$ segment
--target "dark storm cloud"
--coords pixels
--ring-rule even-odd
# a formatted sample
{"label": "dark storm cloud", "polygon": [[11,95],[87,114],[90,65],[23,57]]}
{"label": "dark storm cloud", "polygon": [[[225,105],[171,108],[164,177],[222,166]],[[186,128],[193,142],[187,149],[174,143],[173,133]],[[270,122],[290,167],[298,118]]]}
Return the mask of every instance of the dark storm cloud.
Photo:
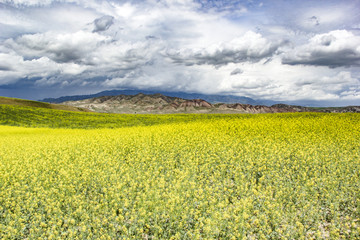
{"label": "dark storm cloud", "polygon": [[114,21],[114,17],[112,16],[104,16],[100,18],[94,20],[94,28],[93,32],[99,32],[107,30],[112,24],[113,26]]}
{"label": "dark storm cloud", "polygon": [[331,52],[313,51],[307,56],[303,56],[292,58],[284,58],[282,62],[283,64],[294,65],[302,64],[302,65],[325,66],[332,68],[341,67],[360,66],[360,55],[352,50],[350,49],[345,49],[335,52]]}

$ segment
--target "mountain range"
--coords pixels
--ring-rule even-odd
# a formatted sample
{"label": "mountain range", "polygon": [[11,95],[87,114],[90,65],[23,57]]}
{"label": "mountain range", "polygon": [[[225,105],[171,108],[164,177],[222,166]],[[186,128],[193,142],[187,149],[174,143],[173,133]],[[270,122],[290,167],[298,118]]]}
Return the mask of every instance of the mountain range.
{"label": "mountain range", "polygon": [[200,98],[194,99],[186,99],[177,97],[167,96],[159,93],[155,94],[149,94],[139,93],[135,95],[127,95],[105,96],[62,102],[61,104],[67,105],[75,107],[88,109],[95,112],[112,113],[146,114],[153,113],[159,114],[164,113],[272,113],[295,112],[360,112],[360,106],[328,108],[314,108],[282,104],[275,104],[271,106],[261,105],[255,105],[239,103],[212,103]]}
{"label": "mountain range", "polygon": [[57,98],[46,98],[38,101],[53,103],[60,103],[68,101],[75,101],[105,96],[129,95],[144,94],[149,95],[160,94],[171,97],[175,97],[180,98],[191,100],[192,99],[202,99],[209,102],[213,104],[218,103],[236,103],[256,105],[261,105],[270,106],[281,102],[279,102],[268,100],[255,100],[251,98],[247,97],[231,95],[211,95],[195,93],[175,92],[156,91],[144,90],[107,90],[109,91],[104,91],[93,94],[85,95],[65,96]]}

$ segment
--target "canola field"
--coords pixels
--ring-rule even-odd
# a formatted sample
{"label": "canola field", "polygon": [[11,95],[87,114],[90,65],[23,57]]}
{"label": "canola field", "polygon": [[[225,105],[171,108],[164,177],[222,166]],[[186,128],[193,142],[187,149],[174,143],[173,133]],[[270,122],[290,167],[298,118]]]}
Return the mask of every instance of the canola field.
{"label": "canola field", "polygon": [[[206,116],[202,117],[189,115],[194,121],[182,122],[173,115],[165,115],[161,117],[163,121],[155,124],[125,124],[121,127],[89,129],[39,128],[0,125],[0,239],[360,239],[360,114],[332,114],[298,113],[293,114],[277,114]],[[137,116],[128,116],[130,121]]]}

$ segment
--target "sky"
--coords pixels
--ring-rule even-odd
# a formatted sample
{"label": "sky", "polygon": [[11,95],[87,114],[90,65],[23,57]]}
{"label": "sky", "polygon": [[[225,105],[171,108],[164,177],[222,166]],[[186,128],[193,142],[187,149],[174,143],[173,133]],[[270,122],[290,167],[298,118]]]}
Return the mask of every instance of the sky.
{"label": "sky", "polygon": [[93,93],[114,89],[136,89],[244,96],[259,99],[302,102],[313,101],[324,105],[360,105],[360,0],[279,0],[269,1],[247,0],[218,0],[135,0],[131,1],[99,0],[0,0],[0,95],[4,96],[31,99]]}

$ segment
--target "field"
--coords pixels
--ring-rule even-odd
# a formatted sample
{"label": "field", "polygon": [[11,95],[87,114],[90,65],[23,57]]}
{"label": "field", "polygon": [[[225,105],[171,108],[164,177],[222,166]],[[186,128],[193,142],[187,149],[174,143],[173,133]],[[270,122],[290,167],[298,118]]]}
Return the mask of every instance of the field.
{"label": "field", "polygon": [[128,115],[81,113],[2,105],[0,109],[0,221],[0,239],[360,239],[360,114],[329,114],[317,113],[234,115]]}
{"label": "field", "polygon": [[14,98],[4,97],[0,96],[0,106],[3,105],[9,105],[22,106],[36,108],[54,109],[57,110],[75,111],[78,112],[90,112],[89,110],[82,108],[73,107],[59,104],[52,104],[43,102],[28,100]]}

